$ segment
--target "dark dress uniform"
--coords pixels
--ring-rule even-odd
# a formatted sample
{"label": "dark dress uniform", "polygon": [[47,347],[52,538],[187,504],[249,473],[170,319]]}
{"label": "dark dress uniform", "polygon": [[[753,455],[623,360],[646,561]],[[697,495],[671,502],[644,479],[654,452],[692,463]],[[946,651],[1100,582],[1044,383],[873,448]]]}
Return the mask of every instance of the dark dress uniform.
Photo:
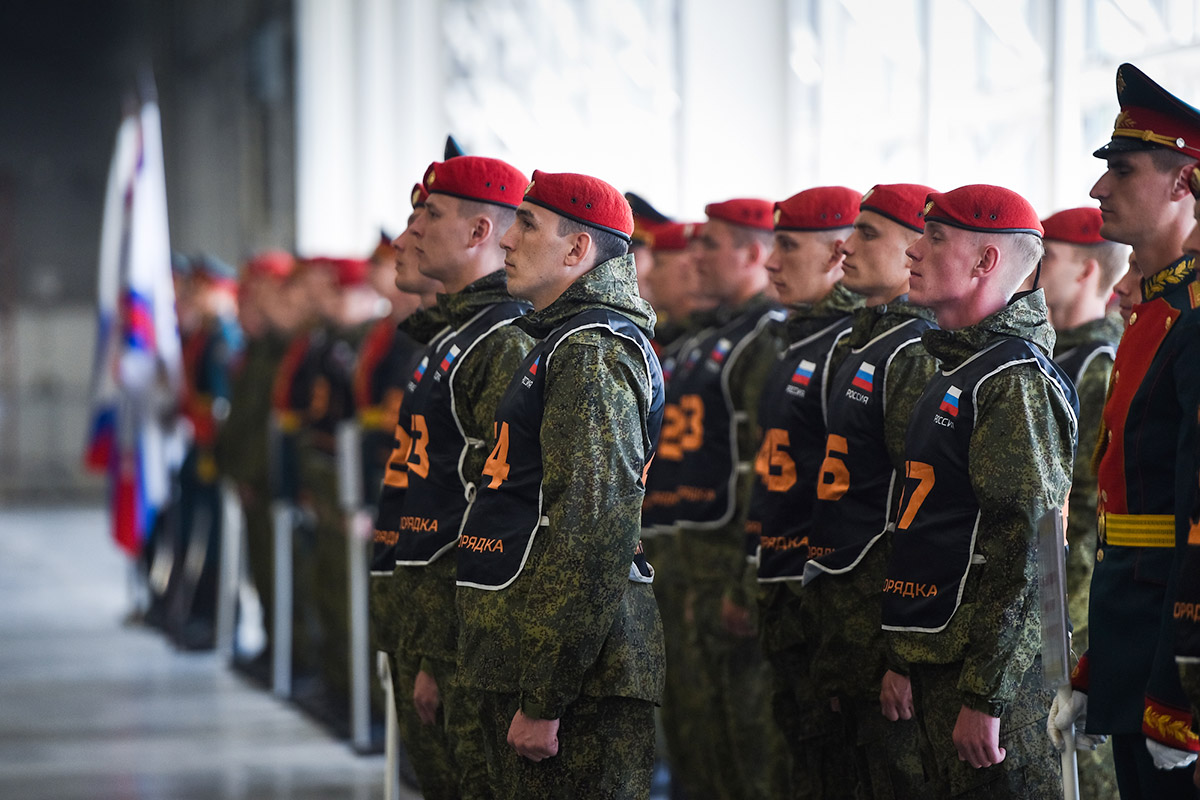
{"label": "dark dress uniform", "polygon": [[[180,532],[169,589],[169,630],[184,648],[209,648],[213,646],[222,526],[222,506],[215,455],[217,431],[230,411],[231,368],[241,349],[241,332],[234,318],[218,316],[207,319],[201,327],[184,338],[181,346],[185,380],[183,414],[193,428],[193,440],[180,470]],[[202,534],[206,539],[205,555],[198,573],[194,574],[188,564],[192,538]]]}
{"label": "dark dress uniform", "polygon": [[[489,770],[499,798],[554,797],[647,798],[655,750],[653,710],[662,693],[664,651],[651,574],[639,548],[643,476],[658,436],[664,398],[659,364],[648,339],[654,319],[650,306],[638,297],[632,256],[608,259],[580,277],[548,306],[515,322],[539,341],[523,362],[496,409],[496,445],[484,466],[478,494],[467,516],[458,551],[459,678],[477,700],[486,736]],[[517,709],[535,719],[559,719],[560,754],[537,764],[519,756],[504,740]]]}
{"label": "dark dress uniform", "polygon": [[[760,643],[772,670],[771,703],[774,717],[791,752],[791,798],[853,796],[854,787],[842,752],[839,725],[826,698],[815,693],[809,670],[811,635],[802,623],[800,583],[809,552],[812,506],[825,443],[826,390],[830,377],[834,346],[850,332],[853,311],[862,305],[862,298],[837,284],[828,296],[816,304],[795,307],[784,325],[788,346],[768,375],[760,399],[758,418],[763,438],[755,462],[755,477],[746,522],[747,553],[757,562],[760,615]],[[824,786],[821,777],[839,772],[837,786]],[[845,770],[829,766],[840,762]]]}
{"label": "dark dress uniform", "polygon": [[1173,596],[1169,590],[1176,550],[1188,540],[1190,506],[1196,472],[1194,415],[1200,403],[1200,290],[1193,257],[1183,257],[1142,282],[1144,302],[1135,306],[1114,362],[1110,394],[1104,410],[1099,470],[1098,539],[1089,606],[1090,646],[1072,678],[1076,688],[1088,692],[1087,732],[1112,734],[1118,782],[1123,794],[1134,792],[1139,785],[1162,796],[1189,796],[1191,769],[1163,771],[1153,769],[1142,735],[1179,750],[1197,749],[1191,714],[1174,662]]}
{"label": "dark dress uniform", "polygon": [[[937,362],[921,344],[921,335],[935,326],[928,311],[911,305],[901,296],[892,302],[856,312],[853,330],[839,345],[828,394],[828,434],[819,447],[823,458],[816,480],[809,545],[811,560],[805,567],[804,616],[813,635],[810,650],[812,680],[821,699],[838,698],[854,777],[846,777],[880,798],[916,793],[923,784],[915,721],[887,722],[879,706],[880,682],[887,667],[885,642],[879,619],[882,587],[890,545],[887,526],[903,474],[905,434],[911,412]],[[823,763],[823,773],[831,781],[848,759]]]}
{"label": "dark dress uniform", "polygon": [[[1068,493],[1076,432],[1076,403],[1073,387],[1048,357],[1054,341],[1040,290],[1021,296],[975,325],[953,331],[931,330],[922,335],[925,348],[941,362],[915,406],[906,437],[905,472],[884,586],[882,621],[892,651],[909,666],[923,753],[932,781],[931,796],[1052,798],[1062,794],[1059,758],[1044,738],[1048,692],[1043,688],[1036,524],[1044,515],[1061,509]],[[1000,717],[999,745],[1008,752],[1001,764],[976,770],[958,758],[951,736],[962,706]]]}

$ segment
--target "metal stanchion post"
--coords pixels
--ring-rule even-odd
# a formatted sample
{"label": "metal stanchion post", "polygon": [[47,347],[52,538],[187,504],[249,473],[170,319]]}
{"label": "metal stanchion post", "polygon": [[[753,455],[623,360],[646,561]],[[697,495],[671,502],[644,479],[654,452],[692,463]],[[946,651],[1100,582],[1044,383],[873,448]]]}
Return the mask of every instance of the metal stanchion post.
{"label": "metal stanchion post", "polygon": [[362,508],[361,442],[359,426],[354,420],[339,423],[337,434],[338,478],[340,500],[346,522],[346,536],[349,602],[349,661],[351,690],[350,703],[351,741],[356,750],[365,751],[371,749],[370,713],[370,671],[368,591],[367,585],[369,569],[367,554],[369,522]]}

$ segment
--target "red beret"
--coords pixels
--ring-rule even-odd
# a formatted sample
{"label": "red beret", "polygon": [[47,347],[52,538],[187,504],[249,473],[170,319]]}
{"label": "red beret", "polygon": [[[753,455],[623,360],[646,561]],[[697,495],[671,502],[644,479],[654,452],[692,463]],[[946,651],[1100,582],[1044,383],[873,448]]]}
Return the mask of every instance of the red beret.
{"label": "red beret", "polygon": [[1042,220],[1044,239],[1080,245],[1100,244],[1108,241],[1101,236],[1099,231],[1102,221],[1100,210],[1096,207],[1080,207],[1060,211]]}
{"label": "red beret", "polygon": [[425,188],[424,183],[415,183],[410,196],[411,205],[414,210],[425,205],[429,193]]}
{"label": "red beret", "polygon": [[718,203],[707,204],[705,212],[709,219],[715,219],[734,224],[769,231],[774,229],[773,211],[775,206],[771,201],[752,198],[737,198]]}
{"label": "red beret", "polygon": [[244,277],[267,277],[277,279],[283,279],[288,277],[292,271],[296,260],[290,253],[280,250],[269,250],[258,254],[248,261],[245,268]]}
{"label": "red beret", "polygon": [[345,287],[362,285],[367,281],[369,262],[363,259],[350,259],[340,258],[329,260],[334,269],[339,286]]}
{"label": "red beret", "polygon": [[577,222],[615,234],[627,242],[631,241],[634,228],[633,214],[629,203],[621,193],[608,183],[589,176],[571,173],[547,173],[535,170],[531,181],[525,191],[524,200],[538,205]]}
{"label": "red beret", "polygon": [[429,194],[437,193],[514,208],[521,202],[521,191],[528,181],[522,172],[505,162],[498,159],[475,156],[460,156],[441,162],[433,162],[426,171],[423,182],[424,187]]}
{"label": "red beret", "polygon": [[928,196],[935,192],[932,188],[917,184],[882,184],[872,187],[862,198],[860,204],[861,210],[874,212],[919,233],[924,231],[925,218],[922,213]]}
{"label": "red beret", "polygon": [[1111,141],[1092,154],[1099,158],[1107,158],[1109,153],[1164,148],[1200,157],[1200,111],[1168,92],[1131,64],[1125,63],[1118,67],[1116,78],[1118,101],[1121,109],[1116,119]]}
{"label": "red beret", "polygon": [[783,201],[774,204],[774,229],[790,231],[819,231],[851,226],[858,213],[860,196],[858,192],[845,187],[829,186],[804,190]]}
{"label": "red beret", "polygon": [[686,249],[697,234],[699,227],[699,223],[687,223],[669,222],[656,227],[653,245],[654,252],[680,252]]}
{"label": "red beret", "polygon": [[936,221],[966,230],[1000,233],[1027,233],[1042,236],[1043,230],[1039,218],[1031,205],[1024,198],[1008,189],[984,184],[963,186],[946,193],[933,192],[928,195],[924,211],[926,221]]}

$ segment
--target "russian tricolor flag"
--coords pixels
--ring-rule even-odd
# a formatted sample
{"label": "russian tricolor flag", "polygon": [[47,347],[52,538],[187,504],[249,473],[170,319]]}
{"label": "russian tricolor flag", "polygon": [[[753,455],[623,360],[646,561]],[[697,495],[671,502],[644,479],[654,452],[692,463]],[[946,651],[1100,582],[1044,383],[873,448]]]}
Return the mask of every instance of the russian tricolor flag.
{"label": "russian tricolor flag", "polygon": [[792,377],[791,382],[802,386],[808,386],[815,369],[815,363],[808,360],[802,360],[798,365]]}
{"label": "russian tricolor flag", "polygon": [[440,365],[440,370],[444,372],[448,370],[461,351],[457,345],[453,345],[444,357]]}
{"label": "russian tricolor flag", "polygon": [[419,383],[423,376],[427,368],[429,359],[426,355],[422,359],[412,375],[413,381]]}
{"label": "russian tricolor flag", "polygon": [[855,376],[852,381],[852,385],[864,391],[869,392],[873,391],[873,380],[875,369],[874,365],[869,363],[864,362],[859,368]]}
{"label": "russian tricolor flag", "polygon": [[540,360],[540,354],[534,361],[528,371],[531,376],[536,376],[539,368]]}
{"label": "russian tricolor flag", "polygon": [[959,398],[962,390],[952,385],[946,392],[940,404],[940,410],[947,413],[953,417],[957,416],[959,409]]}
{"label": "russian tricolor flag", "polygon": [[731,350],[731,342],[725,338],[721,338],[715,345],[710,354],[710,359],[720,364]]}

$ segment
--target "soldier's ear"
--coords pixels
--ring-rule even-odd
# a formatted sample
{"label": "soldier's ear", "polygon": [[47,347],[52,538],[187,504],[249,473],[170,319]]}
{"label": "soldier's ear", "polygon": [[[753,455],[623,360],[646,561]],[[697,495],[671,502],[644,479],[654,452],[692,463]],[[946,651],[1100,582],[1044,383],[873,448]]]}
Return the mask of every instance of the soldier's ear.
{"label": "soldier's ear", "polygon": [[569,248],[564,257],[564,265],[570,267],[580,266],[594,251],[595,246],[590,234],[585,231],[580,231],[568,237]]}
{"label": "soldier's ear", "polygon": [[982,277],[994,273],[1000,264],[1001,256],[999,249],[995,244],[988,242],[983,244],[978,252],[978,259],[973,271],[977,277]]}

